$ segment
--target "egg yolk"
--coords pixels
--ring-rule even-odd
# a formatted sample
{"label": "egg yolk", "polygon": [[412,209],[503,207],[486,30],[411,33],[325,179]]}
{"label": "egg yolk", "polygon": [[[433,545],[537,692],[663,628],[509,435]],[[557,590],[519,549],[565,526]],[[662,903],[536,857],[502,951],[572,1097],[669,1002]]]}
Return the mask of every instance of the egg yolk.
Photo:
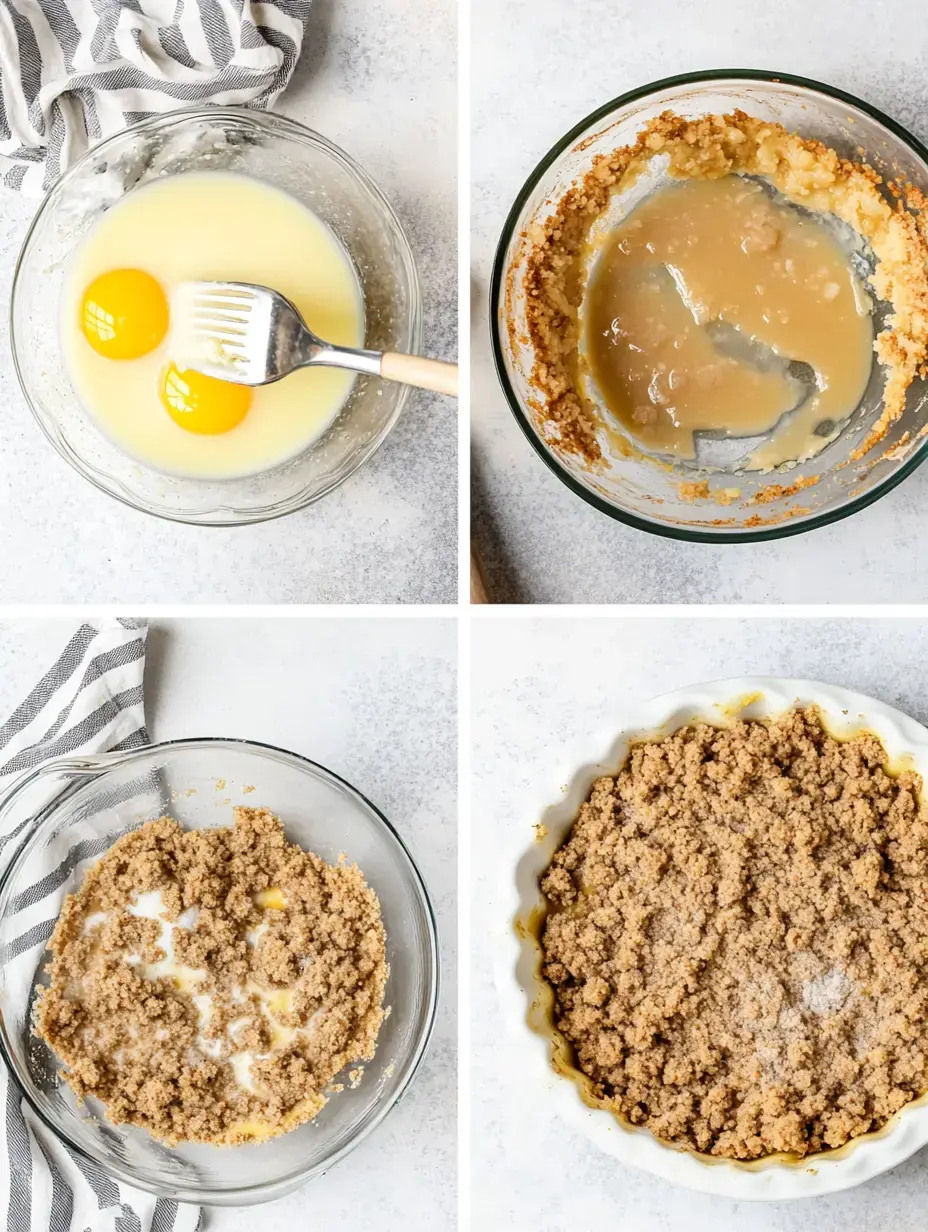
{"label": "egg yolk", "polygon": [[166,337],[169,321],[168,301],[164,291],[156,279],[144,271],[136,269],[116,269],[95,278],[85,291],[81,306],[81,326],[84,337],[95,351],[106,358],[124,360],[140,358],[155,349]]}
{"label": "egg yolk", "polygon": [[220,380],[190,369],[181,371],[172,362],[162,375],[159,393],[162,402],[169,415],[180,426],[190,432],[201,434],[218,434],[226,432],[237,426],[247,414],[252,400],[251,388]]}

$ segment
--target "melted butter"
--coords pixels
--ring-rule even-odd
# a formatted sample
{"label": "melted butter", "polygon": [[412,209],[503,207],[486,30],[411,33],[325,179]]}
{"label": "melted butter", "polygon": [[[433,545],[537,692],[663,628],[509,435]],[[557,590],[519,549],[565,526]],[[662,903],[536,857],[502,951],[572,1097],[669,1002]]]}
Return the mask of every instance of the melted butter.
{"label": "melted butter", "polygon": [[258,1059],[264,1059],[276,1052],[283,1050],[296,1038],[306,1035],[307,1028],[290,1027],[280,1022],[278,1017],[292,1012],[295,998],[295,991],[291,988],[269,990],[250,980],[246,985],[246,991],[255,995],[258,999],[270,1033],[271,1045],[269,1053],[259,1054]]}
{"label": "melted butter", "polygon": [[281,889],[276,887],[270,887],[257,893],[254,898],[256,905],[262,909],[279,910],[285,909],[287,904],[285,895]]}
{"label": "melted butter", "polygon": [[231,1055],[228,1059],[233,1071],[237,1085],[244,1090],[250,1093],[255,1093],[258,1089],[251,1073],[251,1066],[257,1055],[249,1051],[242,1051]]}
{"label": "melted butter", "polygon": [[240,1136],[259,1140],[269,1137],[272,1133],[276,1133],[269,1124],[257,1119],[246,1119],[235,1122],[230,1126],[229,1133],[230,1137]]}
{"label": "melted butter", "polygon": [[126,961],[133,965],[142,978],[152,980],[169,978],[180,992],[192,994],[198,984],[207,977],[205,970],[191,967],[177,961],[175,957],[173,936],[176,927],[192,928],[196,918],[191,909],[174,923],[163,917],[166,908],[160,891],[150,891],[138,895],[134,903],[129,904],[126,909],[128,913],[136,917],[154,920],[159,924],[161,930],[157,945],[165,953],[165,959],[152,963],[144,962],[138,955],[128,955]]}
{"label": "melted butter", "polygon": [[283,1050],[296,1038],[304,1033],[301,1029],[283,1026],[275,1018],[270,1018],[271,1049],[267,1056]]}
{"label": "melted butter", "polygon": [[207,1037],[205,1033],[214,1016],[214,1003],[212,997],[206,994],[192,994],[191,999],[197,1011],[199,1030],[196,1043],[198,1050],[208,1057],[220,1060],[225,1050],[223,1038]]}
{"label": "melted butter", "polygon": [[88,935],[110,918],[108,912],[101,911],[97,911],[89,914],[85,917],[82,931],[84,935]]}
{"label": "melted butter", "polygon": [[286,1014],[292,1012],[295,994],[293,988],[286,988],[266,993],[264,998],[269,1009],[276,1014]]}
{"label": "melted butter", "polygon": [[[144,962],[138,954],[127,955],[126,960],[145,979],[170,978],[178,990],[189,995],[198,1015],[197,1050],[210,1058],[221,1059],[237,1033],[250,1021],[250,1014],[231,1020],[222,1038],[212,1038],[204,1034],[214,1015],[214,1002],[210,996],[197,991],[197,985],[208,976],[204,970],[189,967],[177,961],[174,948],[174,929],[179,928],[190,930],[196,927],[199,908],[189,908],[174,923],[165,918],[166,905],[159,890],[141,893],[126,909],[133,916],[156,921],[161,929],[157,944],[164,954],[164,959],[153,963]],[[286,1048],[295,1038],[307,1036],[315,1025],[315,1018],[305,1027],[291,1027],[280,1022],[278,1018],[293,1012],[295,997],[294,988],[267,989],[248,979],[244,989],[234,990],[232,1000],[244,1002],[249,994],[256,996],[270,1033],[270,1049],[263,1054],[247,1050],[233,1051],[225,1058],[231,1067],[237,1084],[243,1091],[254,1094],[261,1092],[252,1072],[252,1065]],[[286,906],[285,896],[279,888],[273,887],[255,894],[255,902],[259,907],[269,910],[283,910]],[[233,1128],[244,1135],[259,1138],[278,1132],[260,1123],[243,1121]],[[264,922],[245,934],[250,945],[256,946],[269,926]],[[85,921],[85,931],[92,918],[92,927],[98,927],[107,918],[104,912]],[[253,1130],[242,1128],[252,1124]]]}
{"label": "melted butter", "polygon": [[[866,389],[873,361],[873,332],[866,298],[838,241],[822,223],[770,198],[759,185],[734,175],[712,180],[689,180],[654,193],[611,233],[591,275],[584,306],[583,356],[599,398],[635,439],[654,451],[688,459],[696,457],[695,432],[738,437],[770,436],[747,463],[758,469],[812,456],[833,437],[837,425],[855,410]],[[798,380],[791,362],[809,366],[815,382]]]}
{"label": "melted butter", "polygon": [[258,1118],[243,1119],[233,1123],[230,1127],[228,1132],[230,1139],[238,1135],[258,1140],[262,1140],[281,1132],[281,1128],[288,1129],[300,1124],[305,1118],[307,1113],[317,1110],[312,1107],[311,1101],[302,1101],[293,1108],[284,1118],[281,1126],[274,1127]]}
{"label": "melted butter", "polygon": [[[261,1088],[251,1071],[254,1061],[263,1061],[282,1051],[295,1039],[308,1036],[315,1025],[318,1014],[314,1016],[306,1027],[291,1027],[280,1022],[278,1016],[293,1012],[295,993],[293,988],[265,989],[252,980],[248,980],[236,1000],[245,1001],[248,994],[256,997],[269,1031],[270,1046],[267,1052],[259,1053],[249,1050],[241,1050],[232,1053],[227,1059],[232,1068],[236,1083],[243,1090],[249,1093],[257,1093]],[[251,1015],[246,1014],[230,1021],[227,1028],[227,1036],[232,1041],[251,1019]]]}
{"label": "melted butter", "polygon": [[[291,988],[268,990],[250,980],[245,985],[245,993],[256,996],[267,1025],[270,1037],[270,1046],[267,1052],[260,1053],[244,1050],[233,1053],[228,1059],[234,1073],[237,1084],[245,1091],[253,1093],[260,1089],[251,1072],[253,1062],[266,1060],[285,1049],[296,1039],[307,1038],[313,1033],[322,1015],[318,1010],[304,1027],[289,1026],[280,1022],[277,1016],[292,1013],[295,999],[295,990]],[[247,1015],[232,1021],[228,1027],[228,1033],[231,1038],[250,1020]]]}

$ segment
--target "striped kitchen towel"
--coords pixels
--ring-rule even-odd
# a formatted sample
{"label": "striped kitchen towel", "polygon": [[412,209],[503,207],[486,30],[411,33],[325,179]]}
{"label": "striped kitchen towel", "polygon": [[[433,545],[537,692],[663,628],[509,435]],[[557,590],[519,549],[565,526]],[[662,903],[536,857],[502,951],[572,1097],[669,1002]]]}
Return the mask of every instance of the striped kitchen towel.
{"label": "striped kitchen towel", "polygon": [[[139,747],[149,742],[144,719],[143,680],[147,628],[144,621],[126,619],[86,622],[77,630],[57,661],[0,729],[0,797],[22,772],[38,767],[49,758]],[[28,1108],[13,1081],[0,1064],[0,1212],[6,1232],[195,1232],[200,1226],[200,1209],[163,1200],[112,1180],[92,1161],[65,1148]],[[60,886],[36,893],[25,892],[16,900],[17,918],[22,915],[22,946],[10,946],[14,953],[1,955],[6,979],[31,981],[55,921],[45,898]],[[11,819],[0,836],[0,872],[27,833],[31,815]],[[74,851],[74,839],[61,836],[63,864]]]}
{"label": "striped kitchen towel", "polygon": [[0,0],[0,176],[8,186],[37,197],[93,143],[153,114],[197,103],[244,104],[267,109],[288,83],[300,52],[312,0],[79,0]]}

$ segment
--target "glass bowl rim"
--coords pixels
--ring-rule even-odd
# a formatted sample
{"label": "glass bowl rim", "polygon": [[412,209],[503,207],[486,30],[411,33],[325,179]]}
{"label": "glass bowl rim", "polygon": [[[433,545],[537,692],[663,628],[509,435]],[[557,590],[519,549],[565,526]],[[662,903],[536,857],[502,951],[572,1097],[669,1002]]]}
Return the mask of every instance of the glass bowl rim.
{"label": "glass bowl rim", "polygon": [[928,457],[928,438],[924,439],[911,456],[871,489],[835,508],[798,523],[788,518],[776,526],[750,529],[709,531],[654,522],[611,504],[573,477],[537,434],[506,373],[499,319],[505,282],[506,258],[522,209],[542,176],[576,139],[615,110],[665,89],[678,86],[730,80],[781,83],[825,95],[860,110],[888,130],[928,166],[928,148],[908,130],[874,106],[841,89],[803,76],[766,70],[737,68],[692,71],[655,80],[615,97],[586,115],[551,147],[526,178],[506,216],[494,256],[489,292],[490,335],[496,374],[514,419],[539,457],[562,483],[596,510],[628,526],[664,538],[713,544],[762,542],[799,535],[838,522],[876,502],[906,479]]}
{"label": "glass bowl rim", "polygon": [[[309,498],[304,490],[280,502],[244,510],[216,500],[203,514],[177,514],[161,508],[152,508],[126,493],[119,482],[109,486],[102,473],[90,467],[46,426],[25,383],[20,361],[15,318],[24,264],[31,251],[34,237],[54,192],[75,177],[91,160],[128,135],[166,126],[178,120],[193,121],[218,118],[248,122],[269,132],[277,130],[290,139],[318,145],[347,169],[387,216],[395,230],[400,256],[409,284],[408,318],[411,351],[418,354],[422,350],[423,316],[421,284],[410,239],[395,210],[377,183],[346,151],[312,128],[280,113],[241,106],[210,106],[196,105],[159,113],[122,129],[91,146],[70,168],[59,176],[43,198],[29,224],[14,266],[8,313],[9,336],[13,367],[20,390],[37,426],[58,454],[97,490],[131,508],[161,520],[188,525],[224,527],[264,523],[311,506],[341,486],[377,452],[395,426],[410,396],[410,387],[401,385],[393,413],[380,431],[366,445],[348,471]],[[220,485],[241,480],[213,480]]]}
{"label": "glass bowl rim", "polygon": [[[180,1186],[160,1187],[141,1181],[132,1171],[107,1159],[94,1157],[48,1119],[22,1081],[5,1039],[5,1027],[0,1030],[0,1064],[4,1065],[12,1083],[44,1126],[69,1149],[122,1181],[160,1197],[182,1202],[229,1206],[245,1201],[248,1205],[281,1197],[334,1167],[375,1131],[410,1089],[424,1061],[435,1028],[440,992],[440,942],[434,908],[425,881],[404,840],[385,814],[347,779],[310,758],[269,743],[234,737],[189,737],[151,743],[132,750],[57,757],[18,777],[0,797],[1,804],[17,789],[47,770],[81,767],[100,772],[87,780],[92,783],[111,769],[119,768],[163,751],[206,747],[223,748],[241,746],[271,760],[282,760],[331,780],[361,802],[373,819],[396,844],[409,870],[426,920],[425,976],[429,984],[423,1025],[408,1062],[406,1077],[391,1099],[375,1109],[365,1125],[338,1150],[314,1166],[271,1181],[229,1189],[186,1189]],[[39,836],[67,788],[35,812],[35,823],[16,847],[0,878],[0,901],[24,853]]]}

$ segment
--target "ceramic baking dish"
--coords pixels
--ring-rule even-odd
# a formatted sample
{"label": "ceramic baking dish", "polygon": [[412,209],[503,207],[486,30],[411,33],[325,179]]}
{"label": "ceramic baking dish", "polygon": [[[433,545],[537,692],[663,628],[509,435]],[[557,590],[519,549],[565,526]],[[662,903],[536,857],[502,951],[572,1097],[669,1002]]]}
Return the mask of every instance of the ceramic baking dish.
{"label": "ceramic baking dish", "polygon": [[550,1020],[551,991],[541,978],[537,926],[544,907],[537,880],[566,836],[595,779],[619,770],[633,742],[669,734],[695,718],[721,726],[738,718],[771,718],[798,704],[817,704],[833,734],[846,737],[867,729],[882,740],[894,769],[911,768],[928,779],[928,730],[899,711],[869,697],[831,685],[794,679],[742,678],[694,685],[630,707],[616,716],[610,730],[565,743],[563,757],[553,766],[548,781],[539,785],[522,826],[503,841],[501,905],[513,941],[501,949],[496,975],[512,1051],[511,1063],[523,1086],[526,1116],[557,1116],[604,1152],[666,1180],[705,1192],[742,1200],[779,1200],[822,1195],[853,1187],[899,1164],[928,1142],[928,1094],[904,1107],[883,1129],[833,1150],[798,1160],[777,1156],[749,1163],[699,1156],[658,1140],[649,1130],[634,1126],[595,1104],[581,1076],[569,1066],[567,1047]]}

